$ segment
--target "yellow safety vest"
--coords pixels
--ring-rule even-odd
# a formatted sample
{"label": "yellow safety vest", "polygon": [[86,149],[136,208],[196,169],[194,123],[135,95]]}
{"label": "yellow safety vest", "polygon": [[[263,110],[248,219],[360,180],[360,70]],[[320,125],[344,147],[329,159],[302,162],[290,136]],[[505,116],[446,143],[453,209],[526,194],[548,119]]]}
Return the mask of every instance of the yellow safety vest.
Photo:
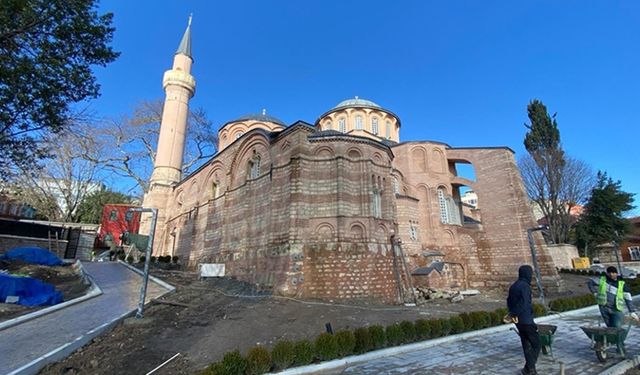
{"label": "yellow safety vest", "polygon": [[[607,305],[607,294],[606,289],[607,283],[606,278],[607,277],[603,276],[600,278],[599,291],[597,298],[598,305]],[[618,280],[618,284],[616,296],[616,309],[619,311],[623,311],[624,305],[624,286],[625,282],[621,280]]]}

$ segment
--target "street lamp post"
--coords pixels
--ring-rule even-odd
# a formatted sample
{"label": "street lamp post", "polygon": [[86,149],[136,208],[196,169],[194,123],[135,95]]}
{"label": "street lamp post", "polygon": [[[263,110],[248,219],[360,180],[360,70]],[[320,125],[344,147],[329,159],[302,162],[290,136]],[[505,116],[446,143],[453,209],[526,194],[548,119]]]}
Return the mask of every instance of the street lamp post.
{"label": "street lamp post", "polygon": [[148,213],[152,214],[149,237],[145,254],[145,261],[143,275],[143,281],[140,292],[140,297],[136,314],[136,318],[139,319],[143,317],[144,305],[146,294],[149,275],[149,268],[150,262],[156,225],[157,215],[158,210],[155,208],[141,208],[132,208],[127,211],[133,212]]}
{"label": "street lamp post", "polygon": [[535,245],[532,234],[535,231],[542,231],[548,228],[545,226],[538,226],[540,227],[531,228],[527,229],[528,240],[531,252],[534,269],[536,276],[536,282],[539,293],[540,302],[545,306],[544,293],[541,280],[541,275],[539,266],[537,260],[537,256],[535,248]]}

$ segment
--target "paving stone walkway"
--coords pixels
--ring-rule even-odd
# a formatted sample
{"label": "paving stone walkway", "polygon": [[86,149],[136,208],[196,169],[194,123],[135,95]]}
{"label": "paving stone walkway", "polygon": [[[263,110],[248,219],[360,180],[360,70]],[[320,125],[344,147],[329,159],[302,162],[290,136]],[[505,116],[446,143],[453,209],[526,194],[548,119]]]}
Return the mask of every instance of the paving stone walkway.
{"label": "paving stone walkway", "polygon": [[[360,375],[375,374],[458,374],[491,375],[502,374],[515,375],[525,365],[519,338],[513,330],[487,334],[483,334],[461,340],[457,340],[421,350],[378,359],[340,369],[321,372],[323,374],[356,374]],[[603,365],[597,359],[595,353],[590,347],[590,340],[579,327],[597,324],[600,315],[596,306],[578,315],[553,318],[543,323],[558,326],[553,345],[553,356],[541,355],[537,367],[540,375],[560,374],[561,362],[563,363],[566,375],[587,375],[598,374],[623,360],[612,348],[608,353],[611,358]],[[640,328],[631,327],[626,343],[628,357],[640,355]]]}
{"label": "paving stone walkway", "polygon": [[[97,263],[88,263],[82,263],[86,270],[102,290],[103,294],[99,296],[66,308],[0,331],[0,374],[8,374],[20,368],[46,354],[78,339],[92,330],[126,313],[136,309],[138,301],[142,277],[138,274],[118,263],[111,262]],[[147,290],[147,300],[154,298],[166,292],[164,288],[150,281]]]}

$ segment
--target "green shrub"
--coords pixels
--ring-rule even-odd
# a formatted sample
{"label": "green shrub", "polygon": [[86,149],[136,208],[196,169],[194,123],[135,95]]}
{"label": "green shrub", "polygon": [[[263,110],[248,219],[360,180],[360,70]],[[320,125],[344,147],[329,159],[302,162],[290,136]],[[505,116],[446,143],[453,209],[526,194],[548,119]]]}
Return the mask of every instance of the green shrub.
{"label": "green shrub", "polygon": [[437,338],[442,336],[443,334],[441,321],[438,319],[431,319],[430,321],[431,331],[430,338]]}
{"label": "green shrub", "polygon": [[311,363],[314,359],[316,354],[315,353],[314,346],[307,340],[299,340],[294,345],[294,364],[299,366],[304,365]]}
{"label": "green shrub", "polygon": [[497,326],[503,323],[502,318],[503,320],[504,314],[501,315],[498,311],[494,311],[490,313],[491,326]]}
{"label": "green shrub", "polygon": [[246,372],[247,375],[258,375],[263,374],[267,372],[271,369],[271,356],[268,350],[261,346],[257,346],[250,349],[247,354],[246,359],[247,363]]}
{"label": "green shrub", "polygon": [[236,350],[231,352],[227,352],[224,356],[221,362],[221,366],[220,370],[222,370],[224,375],[244,375],[245,371],[247,367],[247,362],[245,358],[243,358],[239,351]]}
{"label": "green shrub", "polygon": [[118,259],[124,261],[126,257],[126,254],[125,256],[124,252],[120,253],[118,253],[117,256]]}
{"label": "green shrub", "polygon": [[442,336],[446,336],[450,334],[451,334],[452,328],[449,318],[442,318],[440,319],[441,331]]}
{"label": "green shrub", "polygon": [[374,348],[373,341],[371,335],[371,333],[369,329],[365,327],[361,327],[354,331],[355,345],[354,352],[358,354],[368,352]]}
{"label": "green shrub", "polygon": [[533,309],[534,317],[538,317],[543,316],[546,314],[546,309],[544,305],[536,303],[533,304]]}
{"label": "green shrub", "polygon": [[286,369],[294,363],[295,359],[294,344],[290,341],[286,340],[282,340],[275,343],[271,353],[271,358],[277,369]]}
{"label": "green shrub", "polygon": [[476,311],[471,313],[475,322],[474,323],[475,329],[481,329],[485,328],[490,327],[491,323],[491,318],[489,313],[485,311]]}
{"label": "green shrub", "polygon": [[415,323],[416,333],[417,337],[422,340],[430,339],[431,335],[431,325],[430,321],[423,319],[418,319]]}
{"label": "green shrub", "polygon": [[404,335],[402,329],[399,324],[395,323],[394,324],[387,326],[385,331],[387,342],[389,346],[396,346],[404,342]]}
{"label": "green shrub", "polygon": [[377,349],[384,348],[386,345],[386,338],[385,331],[383,327],[379,325],[374,325],[369,327],[369,331],[371,336],[373,347],[373,349]]}
{"label": "green shrub", "polygon": [[130,256],[126,256],[126,262],[130,264],[132,264],[134,260],[133,256],[129,255]]}
{"label": "green shrub", "polygon": [[469,313],[461,313],[460,316],[464,323],[465,331],[469,331],[473,330],[474,326],[472,318]]}
{"label": "green shrub", "polygon": [[416,330],[415,325],[413,322],[407,321],[402,321],[400,324],[400,328],[402,329],[404,338],[404,342],[407,343],[415,342],[416,340]]}
{"label": "green shrub", "polygon": [[348,330],[344,330],[336,333],[335,335],[335,339],[337,343],[337,353],[340,358],[351,355],[353,355],[356,344],[356,340],[353,332]]}
{"label": "green shrub", "polygon": [[157,258],[156,256],[152,256],[151,255],[150,260],[152,263],[156,263],[157,262]]}
{"label": "green shrub", "polygon": [[455,334],[464,332],[465,328],[464,323],[461,317],[457,315],[458,316],[453,316],[449,318],[450,325],[451,329],[451,333]]}
{"label": "green shrub", "polygon": [[221,362],[217,362],[210,364],[207,368],[200,372],[198,375],[225,375],[224,368]]}
{"label": "green shrub", "polygon": [[324,361],[331,360],[337,358],[338,354],[338,345],[335,336],[329,333],[322,333],[316,338],[315,343],[315,350],[320,359]]}
{"label": "green shrub", "polygon": [[173,256],[171,259],[173,263],[177,264],[179,260],[179,256]]}
{"label": "green shrub", "polygon": [[566,311],[566,307],[565,300],[564,298],[560,298],[550,302],[550,309],[553,311],[557,312],[561,312]]}
{"label": "green shrub", "polygon": [[139,258],[139,262],[141,263],[145,263],[146,260],[146,256],[142,255]]}

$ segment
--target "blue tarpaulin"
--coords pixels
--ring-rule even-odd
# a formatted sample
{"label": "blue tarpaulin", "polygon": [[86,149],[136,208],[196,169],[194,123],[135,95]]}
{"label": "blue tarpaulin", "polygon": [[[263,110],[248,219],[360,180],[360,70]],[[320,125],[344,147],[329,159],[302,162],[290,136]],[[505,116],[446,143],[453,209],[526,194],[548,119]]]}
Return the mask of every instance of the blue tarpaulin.
{"label": "blue tarpaulin", "polygon": [[26,306],[31,306],[54,305],[63,301],[62,293],[55,290],[54,286],[30,277],[24,277],[0,274],[0,302],[5,303],[13,303]]}
{"label": "blue tarpaulin", "polygon": [[17,247],[6,252],[2,258],[9,260],[19,260],[31,264],[36,264],[54,266],[62,265],[65,263],[54,254],[46,249],[38,247]]}

